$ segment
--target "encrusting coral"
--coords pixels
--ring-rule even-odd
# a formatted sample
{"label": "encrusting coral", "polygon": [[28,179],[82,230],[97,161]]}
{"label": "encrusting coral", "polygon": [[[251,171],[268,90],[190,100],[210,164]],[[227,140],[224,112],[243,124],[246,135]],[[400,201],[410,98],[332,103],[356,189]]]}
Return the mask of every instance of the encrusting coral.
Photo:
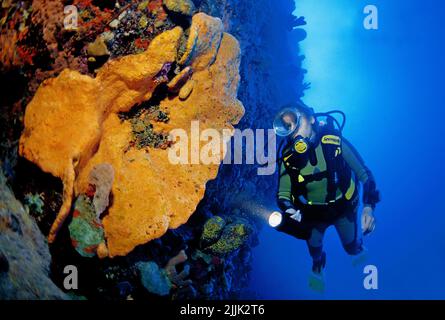
{"label": "encrusting coral", "polygon": [[217,130],[232,129],[242,116],[245,109],[236,97],[239,80],[240,49],[237,40],[223,31],[221,20],[198,12],[192,19],[190,35],[184,55],[177,57],[183,30],[179,27],[166,31],[154,38],[145,52],[109,61],[98,70],[96,79],[66,68],[58,77],[44,81],[27,107],[25,117],[25,129],[20,140],[20,154],[38,165],[42,170],[62,179],[64,186],[63,204],[48,237],[49,241],[54,241],[57,232],[70,212],[73,197],[87,193],[91,169],[100,164],[109,162],[115,174],[112,189],[113,201],[102,221],[108,248],[109,256],[125,255],[136,246],[161,236],[170,228],[175,228],[186,222],[204,195],[206,181],[216,177],[219,165],[189,164],[176,165],[169,162],[167,148],[129,148],[133,139],[131,122],[120,120],[118,113],[131,111],[132,107],[152,98],[154,91],[161,83],[169,81],[170,68],[163,69],[176,63],[182,68],[190,67],[194,73],[184,72],[193,84],[185,100],[177,96],[160,100],[160,109],[169,113],[169,122],[153,122],[154,131],[168,132],[177,128],[183,129],[190,135],[190,124],[192,120],[200,120],[200,131],[211,127]]}
{"label": "encrusting coral", "polygon": [[58,52],[58,46],[56,38],[56,34],[62,27],[64,19],[64,7],[62,2],[57,0],[33,0],[32,5],[33,11],[32,18],[32,22],[36,24],[43,23],[43,38],[47,45],[51,55],[56,59]]}
{"label": "encrusting coral", "polygon": [[247,220],[238,217],[229,222],[219,216],[214,216],[205,222],[201,236],[200,245],[205,253],[209,253],[218,256],[224,256],[234,252],[240,248],[249,238],[253,233],[254,226]]}
{"label": "encrusting coral", "polygon": [[216,242],[220,236],[223,230],[226,223],[226,222],[222,217],[218,216],[215,216],[206,221],[204,225],[203,230],[200,241],[200,243],[202,247],[206,247],[212,243],[212,242]]}
{"label": "encrusting coral", "polygon": [[163,0],[164,4],[167,8],[167,9],[176,13],[182,14],[185,15],[193,15],[194,12],[195,14],[196,9],[192,0]]}
{"label": "encrusting coral", "polygon": [[[173,287],[191,286],[192,282],[189,278],[190,266],[186,264],[188,258],[184,250],[181,250],[178,254],[169,260],[164,268],[159,267],[154,261],[140,262],[137,265],[143,286],[150,292],[159,295],[164,296],[168,294]],[[185,264],[182,270],[178,274],[177,265]]]}
{"label": "encrusting coral", "polygon": [[97,253],[99,257],[103,257],[108,256],[108,250],[105,243],[103,226],[101,222],[100,217],[109,205],[109,197],[111,190],[114,177],[114,169],[109,163],[103,163],[95,166],[90,173],[88,190],[85,194],[81,194],[76,200],[74,206],[72,219],[69,225],[70,237],[73,246],[80,255],[87,257],[94,257]]}
{"label": "encrusting coral", "polygon": [[76,251],[82,256],[87,257],[91,257],[95,256],[99,245],[104,242],[104,232],[103,227],[100,221],[97,217],[92,200],[86,195],[80,195],[75,201],[72,219],[68,227],[70,232],[71,243]]}

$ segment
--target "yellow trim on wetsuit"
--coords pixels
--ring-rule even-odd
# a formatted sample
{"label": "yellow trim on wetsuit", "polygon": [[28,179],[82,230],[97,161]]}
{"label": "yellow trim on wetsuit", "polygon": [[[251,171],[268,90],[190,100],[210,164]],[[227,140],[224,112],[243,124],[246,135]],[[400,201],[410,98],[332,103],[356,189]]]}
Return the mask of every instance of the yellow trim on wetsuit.
{"label": "yellow trim on wetsuit", "polygon": [[354,194],[355,190],[355,183],[354,178],[351,178],[350,186],[349,187],[345,194],[345,198],[346,200],[350,200]]}

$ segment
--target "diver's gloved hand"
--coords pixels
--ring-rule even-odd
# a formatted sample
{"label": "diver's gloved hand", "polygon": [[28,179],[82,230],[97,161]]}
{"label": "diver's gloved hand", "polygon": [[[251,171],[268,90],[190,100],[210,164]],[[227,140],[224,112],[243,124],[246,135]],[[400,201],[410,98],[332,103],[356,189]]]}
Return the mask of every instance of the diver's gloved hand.
{"label": "diver's gloved hand", "polygon": [[301,222],[302,218],[302,216],[300,210],[297,210],[293,208],[289,208],[284,212],[288,214],[290,218],[298,222]]}
{"label": "diver's gloved hand", "polygon": [[373,208],[369,206],[365,206],[363,209],[362,213],[361,218],[362,231],[365,236],[375,230],[375,218],[373,214]]}

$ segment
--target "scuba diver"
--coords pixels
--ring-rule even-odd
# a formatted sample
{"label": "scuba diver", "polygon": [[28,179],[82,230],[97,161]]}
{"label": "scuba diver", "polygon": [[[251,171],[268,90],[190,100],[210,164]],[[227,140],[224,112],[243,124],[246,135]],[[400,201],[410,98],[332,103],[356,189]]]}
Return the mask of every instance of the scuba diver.
{"label": "scuba diver", "polygon": [[[273,212],[269,218],[269,224],[277,230],[306,241],[313,262],[309,285],[313,290],[324,291],[324,277],[323,270],[326,264],[326,254],[323,250],[323,239],[326,229],[333,225],[336,229],[345,251],[358,261],[366,256],[362,236],[372,232],[375,227],[374,209],[380,198],[373,175],[353,146],[341,134],[346,118],[342,111],[334,111],[323,113],[316,113],[301,101],[298,101],[295,106],[289,107],[280,112],[274,122],[274,128],[277,135],[285,137],[278,149],[279,185],[277,196],[278,205],[282,212]],[[363,207],[361,215],[361,233],[358,226],[359,192],[359,183],[363,184]],[[337,112],[343,116],[343,123],[340,125],[337,119],[331,115]],[[325,117],[327,121],[318,121],[319,117]]]}

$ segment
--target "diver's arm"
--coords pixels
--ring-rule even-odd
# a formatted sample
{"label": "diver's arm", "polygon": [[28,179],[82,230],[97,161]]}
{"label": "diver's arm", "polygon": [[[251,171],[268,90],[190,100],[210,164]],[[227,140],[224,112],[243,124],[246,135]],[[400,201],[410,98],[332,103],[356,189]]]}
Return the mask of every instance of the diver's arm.
{"label": "diver's arm", "polygon": [[280,166],[279,179],[279,188],[277,194],[277,200],[279,208],[284,212],[288,209],[293,208],[294,208],[291,197],[291,180],[289,175],[286,171],[285,167],[283,163],[282,162]]}
{"label": "diver's arm", "polygon": [[349,141],[344,138],[343,137],[342,150],[343,157],[360,181],[363,185],[363,200],[364,206],[368,206],[374,209],[377,202],[379,202],[379,192],[376,187],[376,183],[371,171],[369,169],[365,164],[363,160],[357,151],[352,145]]}
{"label": "diver's arm", "polygon": [[291,180],[289,174],[287,173],[283,164],[281,164],[280,173],[279,184],[279,188],[277,196],[278,198],[278,205],[282,212],[288,214],[290,218],[298,222],[301,222],[302,218],[301,212],[295,208],[292,202],[291,195]]}

